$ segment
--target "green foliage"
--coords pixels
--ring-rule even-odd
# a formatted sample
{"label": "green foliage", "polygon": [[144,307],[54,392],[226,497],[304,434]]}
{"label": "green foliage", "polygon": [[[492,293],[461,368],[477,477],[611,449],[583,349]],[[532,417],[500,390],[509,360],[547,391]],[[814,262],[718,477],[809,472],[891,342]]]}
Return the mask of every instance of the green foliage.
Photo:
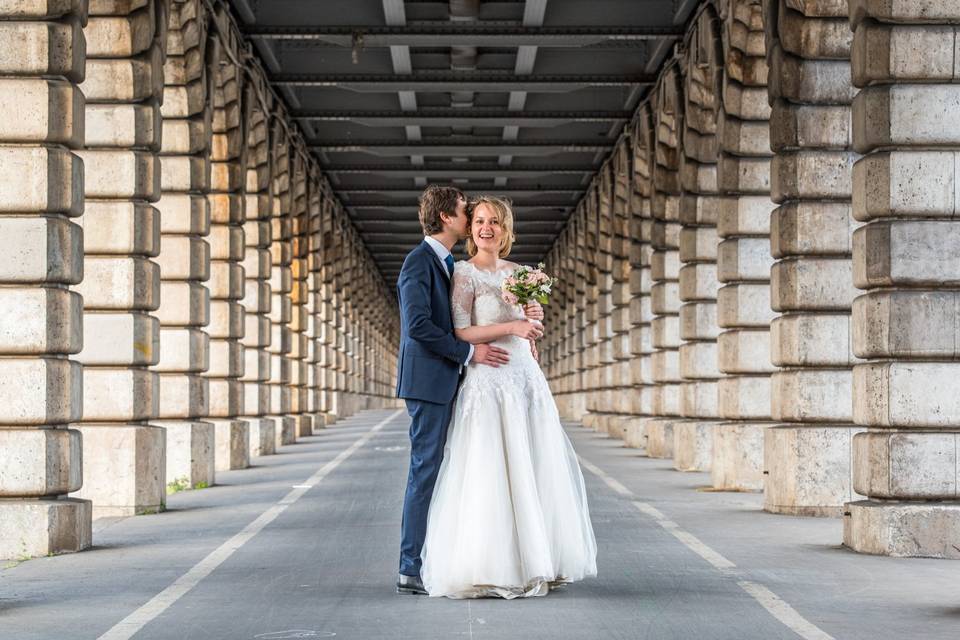
{"label": "green foliage", "polygon": [[167,494],[171,495],[191,488],[188,478],[184,477],[181,477],[167,484]]}

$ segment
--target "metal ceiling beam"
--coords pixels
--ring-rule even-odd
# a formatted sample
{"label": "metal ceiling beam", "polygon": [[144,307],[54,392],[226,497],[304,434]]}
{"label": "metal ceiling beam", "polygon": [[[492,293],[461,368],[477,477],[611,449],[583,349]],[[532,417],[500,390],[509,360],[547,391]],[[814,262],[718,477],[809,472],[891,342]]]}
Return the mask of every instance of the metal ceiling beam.
{"label": "metal ceiling beam", "polygon": [[[369,219],[385,219],[382,212],[389,211],[394,214],[410,215],[415,221],[418,210],[417,205],[403,204],[376,205],[356,204],[346,204],[347,208],[354,211],[353,217],[362,220],[365,215]],[[542,221],[553,220],[554,218],[566,220],[568,210],[573,208],[576,203],[557,205],[544,205],[540,206],[523,204],[511,207],[515,213],[527,213],[538,212],[537,218]],[[361,210],[373,211],[368,214],[360,214]]]}
{"label": "metal ceiling beam", "polygon": [[407,178],[422,175],[432,178],[489,178],[495,176],[521,177],[532,178],[550,175],[582,175],[596,172],[599,167],[592,165],[567,166],[563,165],[548,165],[532,167],[500,167],[496,165],[479,165],[471,164],[462,166],[448,164],[444,167],[420,167],[413,169],[405,165],[370,166],[362,165],[328,165],[323,168],[326,173],[342,175],[377,175],[387,177]]}
{"label": "metal ceiling beam", "polygon": [[[358,201],[350,201],[344,202],[344,206],[355,209],[361,209],[380,208],[385,209],[408,208],[414,208],[418,206],[416,199],[407,199],[405,200],[380,200]],[[563,208],[572,207],[577,204],[577,201],[572,199],[566,199],[561,201],[555,200],[550,201],[542,200],[514,204],[513,209],[518,209],[522,208],[529,209],[536,208],[540,209]]]}
{"label": "metal ceiling beam", "polygon": [[[418,198],[422,193],[423,189],[407,188],[400,188],[388,186],[369,186],[361,188],[341,188],[336,190],[339,195],[356,196],[366,195],[405,198]],[[585,193],[586,187],[555,187],[546,186],[534,188],[496,188],[496,194],[500,195],[520,198],[537,196],[545,194],[562,194],[577,195]]]}
{"label": "metal ceiling beam", "polygon": [[640,47],[650,39],[676,39],[684,33],[681,26],[616,25],[612,26],[547,26],[535,27],[477,22],[464,23],[435,21],[403,26],[380,26],[366,25],[348,26],[326,25],[247,25],[242,30],[251,38],[279,40],[315,41],[355,49],[396,46],[413,46],[445,47],[454,46],[507,47],[529,46],[574,48],[607,44],[618,47],[631,46]]}
{"label": "metal ceiling beam", "polygon": [[363,141],[333,140],[329,141],[313,140],[308,143],[310,148],[328,153],[367,152],[382,156],[406,156],[410,155],[453,156],[476,155],[495,156],[507,154],[518,156],[546,156],[564,152],[587,153],[606,152],[613,148],[615,140],[594,141],[560,140],[551,140],[531,142],[515,142],[498,139],[468,138],[463,140],[445,139],[435,140],[411,141],[400,140],[377,140]]}
{"label": "metal ceiling beam", "polygon": [[[403,264],[403,260],[415,245],[407,247],[400,247],[393,251],[370,251],[381,265],[390,264],[400,265]],[[510,258],[528,259],[540,257],[547,252],[531,249],[526,250],[510,251]]]}
{"label": "metal ceiling beam", "polygon": [[[394,244],[408,242],[418,242],[424,238],[422,232],[361,232],[361,236],[369,246],[376,246],[386,244]],[[549,243],[556,237],[556,233],[525,233],[522,239],[524,244],[535,245],[545,242]]]}
{"label": "metal ceiling beam", "polygon": [[[422,236],[421,227],[416,217],[408,218],[374,219],[351,219],[360,233],[367,233],[401,234],[406,233]],[[525,219],[515,220],[514,229],[517,234],[541,234],[554,236],[560,231],[567,219],[556,218],[547,220]]]}
{"label": "metal ceiling beam", "polygon": [[416,112],[376,111],[315,110],[294,112],[293,117],[298,120],[336,122],[348,121],[370,126],[392,126],[399,127],[415,125],[443,127],[462,126],[489,127],[509,125],[538,128],[548,128],[576,122],[615,123],[629,120],[633,114],[628,111],[561,111],[515,112],[504,110],[484,110],[447,108],[421,109]]}
{"label": "metal ceiling beam", "polygon": [[409,74],[396,75],[392,74],[273,74],[270,79],[271,83],[280,86],[319,87],[335,87],[360,92],[391,92],[402,91],[425,92],[471,91],[478,92],[506,92],[518,90],[536,93],[564,93],[591,87],[616,87],[653,84],[657,77],[650,74],[563,74],[519,75],[497,71],[452,72],[448,71],[415,71]]}

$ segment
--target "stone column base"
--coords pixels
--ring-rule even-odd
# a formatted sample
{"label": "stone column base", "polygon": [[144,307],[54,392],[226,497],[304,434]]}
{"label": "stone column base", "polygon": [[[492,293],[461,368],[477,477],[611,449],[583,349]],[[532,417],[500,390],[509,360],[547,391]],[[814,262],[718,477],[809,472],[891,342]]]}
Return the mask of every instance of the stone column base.
{"label": "stone column base", "polygon": [[276,453],[276,429],[274,420],[270,418],[256,417],[245,419],[249,426],[249,447],[250,457],[272,455]]}
{"label": "stone column base", "polygon": [[673,451],[674,469],[681,471],[710,471],[711,467],[714,430],[717,424],[716,422],[703,422],[692,420],[674,423],[673,430],[674,440]]}
{"label": "stone column base", "polygon": [[243,469],[248,468],[250,464],[249,424],[244,420],[234,419],[210,419],[215,427],[215,470],[220,471]]}
{"label": "stone column base", "polygon": [[296,442],[296,433],[297,427],[295,418],[292,416],[281,416],[273,418],[276,426],[275,433],[275,450],[278,451],[281,446],[293,444]]}
{"label": "stone column base", "polygon": [[646,423],[650,418],[637,417],[626,419],[624,423],[623,439],[626,447],[641,449],[646,449],[647,444]]}
{"label": "stone column base", "polygon": [[305,437],[312,436],[314,431],[313,422],[313,417],[308,414],[301,414],[294,416],[296,423],[296,437]]}
{"label": "stone column base", "polygon": [[558,413],[562,420],[568,421],[571,420],[571,413],[569,398],[568,394],[554,394],[554,400]]}
{"label": "stone column base", "polygon": [[333,414],[327,413],[319,413],[315,414],[314,427],[315,429],[320,428],[325,428],[332,425],[336,422],[336,418]]}
{"label": "stone column base", "polygon": [[74,427],[82,433],[85,460],[90,462],[84,465],[82,488],[70,496],[92,501],[93,505],[93,518],[127,516],[161,512],[165,506],[166,490],[166,432],[165,428],[149,425],[102,424],[81,424]]}
{"label": "stone column base", "polygon": [[61,498],[59,499],[19,500],[0,499],[0,560],[23,560],[34,557],[80,551],[90,547],[92,539],[92,503],[88,500]]}
{"label": "stone column base", "polygon": [[758,492],[764,489],[763,461],[764,449],[764,433],[771,423],[751,423],[729,422],[715,425],[713,440],[713,454],[711,464],[711,477],[713,489],[727,491]]}
{"label": "stone column base", "polygon": [[960,503],[885,502],[864,500],[845,504],[843,543],[855,552],[900,557],[922,557],[948,559],[960,559],[960,546],[958,542],[960,531]]}
{"label": "stone column base", "polygon": [[197,486],[213,486],[215,479],[215,441],[214,424],[203,421],[156,421],[152,423],[166,430],[166,482],[168,486],[174,483],[182,487],[193,488]]}
{"label": "stone column base", "polygon": [[780,425],[768,428],[764,433],[764,510],[773,513],[804,516],[837,517],[843,514],[844,503],[861,497],[853,492],[852,469],[851,461],[853,435],[866,429],[849,425],[807,424],[803,425]]}
{"label": "stone column base", "polygon": [[673,430],[674,423],[680,421],[676,418],[655,418],[647,421],[645,427],[647,439],[646,453],[648,457],[662,459],[667,459],[672,458],[674,441]]}
{"label": "stone column base", "polygon": [[311,415],[312,421],[312,435],[316,435],[322,432],[326,428],[327,424],[327,418],[325,414],[319,413],[315,413]]}
{"label": "stone column base", "polygon": [[632,418],[631,416],[618,414],[608,414],[605,419],[605,430],[611,437],[623,440],[625,436],[626,426]]}
{"label": "stone column base", "polygon": [[584,427],[591,429],[598,432],[600,425],[600,416],[595,413],[589,412],[584,415],[580,421]]}

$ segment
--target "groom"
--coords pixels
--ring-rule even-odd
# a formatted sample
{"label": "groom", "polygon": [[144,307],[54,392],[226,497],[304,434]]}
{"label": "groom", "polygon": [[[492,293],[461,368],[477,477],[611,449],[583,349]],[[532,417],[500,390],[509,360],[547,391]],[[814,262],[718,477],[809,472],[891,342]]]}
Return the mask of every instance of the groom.
{"label": "groom", "polygon": [[[428,510],[440,465],[460,374],[466,366],[487,365],[496,367],[509,361],[509,353],[498,347],[486,344],[472,345],[454,337],[450,300],[454,262],[451,251],[457,242],[470,236],[465,195],[455,187],[429,185],[420,196],[419,218],[425,238],[405,259],[398,280],[398,295],[401,318],[401,336],[398,369],[397,395],[405,400],[408,412],[412,420],[410,428],[411,454],[401,529],[401,552],[397,593],[425,594],[420,577],[420,555],[425,536]],[[532,319],[543,320],[542,308],[527,312]]]}

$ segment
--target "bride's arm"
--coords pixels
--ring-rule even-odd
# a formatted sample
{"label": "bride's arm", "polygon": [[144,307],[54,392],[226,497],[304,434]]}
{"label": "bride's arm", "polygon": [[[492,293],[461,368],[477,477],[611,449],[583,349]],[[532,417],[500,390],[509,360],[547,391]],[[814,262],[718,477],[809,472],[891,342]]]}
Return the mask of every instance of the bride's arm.
{"label": "bride's arm", "polygon": [[534,324],[526,320],[518,320],[509,322],[481,326],[471,326],[455,329],[455,334],[458,339],[474,344],[487,343],[509,335],[515,335],[527,339],[538,339],[542,334],[542,329]]}

